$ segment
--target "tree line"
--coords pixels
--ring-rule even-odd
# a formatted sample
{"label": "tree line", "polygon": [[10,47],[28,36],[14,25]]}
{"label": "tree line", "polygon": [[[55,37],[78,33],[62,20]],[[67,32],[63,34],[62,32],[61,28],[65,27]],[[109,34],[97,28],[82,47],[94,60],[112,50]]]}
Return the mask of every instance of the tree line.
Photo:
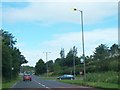
{"label": "tree line", "polygon": [[2,48],[1,47],[0,49],[2,49],[2,77],[2,81],[5,82],[9,81],[17,77],[20,71],[20,67],[23,63],[27,63],[28,62],[25,58],[24,55],[22,55],[20,51],[17,47],[13,46],[16,44],[17,40],[15,40],[15,38],[12,34],[12,33],[7,32],[9,31],[5,31],[2,29],[0,30],[1,34],[0,35],[2,39]]}
{"label": "tree line", "polygon": [[[98,72],[113,71],[118,72],[120,68],[119,67],[119,63],[118,59],[120,58],[120,46],[118,44],[114,44],[110,47],[106,47],[108,46],[106,44],[102,44],[95,48],[95,49],[92,55],[88,56],[85,56],[86,72],[87,73]],[[51,72],[51,75],[56,75],[69,74],[73,74],[73,64],[75,60],[75,70],[76,70],[75,74],[78,75],[79,75],[81,71],[84,73],[83,66],[84,68],[83,63],[85,62],[80,60],[83,58],[82,54],[79,58],[77,55],[77,48],[74,46],[72,49],[71,48],[65,57],[65,50],[62,48],[60,52],[60,57],[62,58],[57,58],[53,63],[53,60],[49,60],[49,61],[45,63],[44,60],[40,59],[36,64],[35,69],[36,74],[39,75],[45,73],[46,73],[46,65],[48,65],[48,70],[50,74]]]}
{"label": "tree line", "polygon": [[[12,80],[12,79],[17,77],[20,71],[20,68],[23,63],[27,63],[28,62],[25,58],[24,55],[22,55],[20,51],[15,45],[17,42],[17,41],[14,36],[10,33],[1,29],[0,32],[0,38],[2,38],[2,48],[1,47],[0,49],[2,49],[2,77],[3,81],[8,81]],[[82,54],[79,58],[77,55],[77,49],[74,45],[74,47],[70,49],[66,56],[65,57],[65,52],[64,48],[61,49],[60,54],[60,58],[57,58],[53,63],[53,60],[49,60],[49,61],[45,63],[44,60],[40,59],[38,61],[35,66],[35,74],[40,75],[46,73],[47,68],[46,68],[48,65],[48,70],[49,74],[54,75],[71,74],[73,74],[73,66],[75,62],[75,70],[76,70],[75,74],[78,75],[80,74],[80,71],[83,71],[83,62],[79,61],[83,58]],[[119,65],[120,51],[120,47],[118,44],[114,44],[110,47],[106,47],[108,46],[104,44],[102,44],[95,48],[95,50],[92,55],[88,56],[85,56],[86,70],[87,73],[95,72],[99,72],[112,71],[118,72],[120,68]]]}

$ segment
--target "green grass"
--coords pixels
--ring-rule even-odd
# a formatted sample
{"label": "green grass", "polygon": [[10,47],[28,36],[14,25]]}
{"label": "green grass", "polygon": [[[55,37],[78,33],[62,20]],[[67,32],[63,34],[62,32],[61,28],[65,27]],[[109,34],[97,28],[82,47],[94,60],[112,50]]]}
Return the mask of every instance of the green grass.
{"label": "green grass", "polygon": [[117,84],[118,82],[118,72],[110,71],[106,72],[96,73],[87,73],[86,78],[87,76],[86,81],[95,82],[99,82],[112,83]]}
{"label": "green grass", "polygon": [[43,79],[48,80],[58,80],[56,78],[58,77],[42,77]]}
{"label": "green grass", "polygon": [[112,89],[117,90],[118,88],[118,84],[107,83],[101,82],[88,82],[81,80],[58,80],[61,82],[67,83],[74,84],[82,86],[88,86],[97,88],[108,89]]}
{"label": "green grass", "polygon": [[75,80],[58,80],[55,78],[57,77],[47,77],[49,78],[44,77],[44,79],[50,80],[57,80],[57,81],[66,83],[74,84],[82,86],[88,86],[97,88],[101,88],[107,90],[105,89],[112,90],[118,90],[118,72],[110,71],[106,72],[96,73],[87,73],[86,75],[86,79],[84,82],[83,77],[84,76],[77,75]]}
{"label": "green grass", "polygon": [[96,73],[88,73],[86,74],[86,78],[85,82],[82,78],[82,76],[81,78],[82,79],[78,79],[79,78],[80,78],[80,77],[77,77],[76,76],[77,79],[75,80],[71,81],[72,80],[61,80],[60,82],[68,83],[73,84],[81,85],[84,86],[88,86],[98,88],[100,88],[112,90],[117,90],[118,88],[118,72],[110,71],[106,72]]}
{"label": "green grass", "polygon": [[3,82],[2,84],[2,88],[9,88],[13,86],[17,81],[22,80],[21,76],[18,76],[17,78],[8,82]]}
{"label": "green grass", "polygon": [[105,89],[110,90],[118,90],[118,84],[111,83],[99,82],[95,82],[85,81],[79,78],[80,77],[75,77],[78,79],[74,80],[57,80],[56,77],[43,77],[43,79],[48,80],[56,80],[60,82],[66,83],[79,85],[82,86],[86,86],[98,88],[104,89],[107,90]]}

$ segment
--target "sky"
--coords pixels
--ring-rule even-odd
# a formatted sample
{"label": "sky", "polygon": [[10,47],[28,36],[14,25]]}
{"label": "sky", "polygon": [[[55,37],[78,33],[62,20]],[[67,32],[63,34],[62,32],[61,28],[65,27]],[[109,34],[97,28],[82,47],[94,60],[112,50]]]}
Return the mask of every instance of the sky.
{"label": "sky", "polygon": [[80,18],[81,14],[79,11],[75,11],[72,9],[76,8],[83,11],[83,28],[84,32],[85,52],[86,57],[88,55],[92,55],[96,47],[101,44],[105,44],[109,47],[113,45],[114,43],[118,44],[118,4],[117,0],[114,1],[110,0],[100,0],[96,1],[92,0],[88,2],[87,0],[57,0],[59,1],[51,0],[43,0],[45,1],[40,0],[36,0],[36,2],[32,0],[2,0],[1,5],[2,12],[0,12],[0,17],[2,21],[1,27],[6,31],[7,31],[13,34],[17,40],[16,47],[19,48],[22,53],[26,58],[28,61],[28,63],[23,65],[27,65],[34,66],[39,59],[43,59],[45,63],[46,61],[46,56],[44,52],[51,52],[49,53],[48,54],[48,60],[54,60],[58,58],[60,58],[60,52],[61,48],[64,48],[66,56],[69,51],[74,46],[78,47],[77,48],[77,55],[79,58],[82,54],[82,49],[81,24],[81,20]]}

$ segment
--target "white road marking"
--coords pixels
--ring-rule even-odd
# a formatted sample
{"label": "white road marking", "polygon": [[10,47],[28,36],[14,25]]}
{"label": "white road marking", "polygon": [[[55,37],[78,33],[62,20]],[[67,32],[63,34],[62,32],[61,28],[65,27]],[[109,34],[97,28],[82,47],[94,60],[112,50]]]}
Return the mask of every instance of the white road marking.
{"label": "white road marking", "polygon": [[48,87],[47,87],[43,84],[42,84],[39,82],[35,80],[32,81],[34,81],[42,86],[46,88],[50,88]]}
{"label": "white road marking", "polygon": [[45,87],[48,88],[50,87]]}
{"label": "white road marking", "polygon": [[45,87],[45,85],[41,85],[44,87]]}

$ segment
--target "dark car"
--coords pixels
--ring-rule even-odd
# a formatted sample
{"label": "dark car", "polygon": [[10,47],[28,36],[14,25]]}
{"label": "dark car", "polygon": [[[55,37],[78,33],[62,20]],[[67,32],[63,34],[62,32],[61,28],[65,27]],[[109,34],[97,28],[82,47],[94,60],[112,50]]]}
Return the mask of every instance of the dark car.
{"label": "dark car", "polygon": [[29,74],[24,74],[23,77],[23,81],[29,80],[30,82],[32,80],[32,76]]}
{"label": "dark car", "polygon": [[74,80],[75,79],[73,75],[65,75],[57,77],[57,79],[62,80],[63,79],[67,79]]}

